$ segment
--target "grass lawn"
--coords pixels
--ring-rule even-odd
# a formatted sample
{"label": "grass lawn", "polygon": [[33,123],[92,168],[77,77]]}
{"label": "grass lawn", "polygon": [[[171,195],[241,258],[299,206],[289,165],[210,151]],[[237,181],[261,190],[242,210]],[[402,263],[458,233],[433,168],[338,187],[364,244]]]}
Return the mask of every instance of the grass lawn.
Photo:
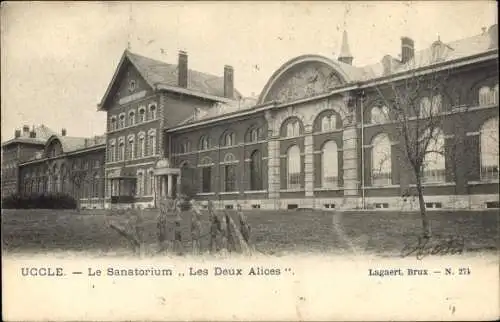
{"label": "grass lawn", "polygon": [[[286,211],[252,211],[247,213],[248,220],[252,228],[252,241],[256,248],[263,253],[279,255],[294,252],[328,252],[341,253],[350,252],[354,249],[374,254],[391,255],[399,254],[405,243],[415,241],[421,230],[420,214],[414,213],[382,212],[360,212]],[[102,211],[87,210],[79,214],[74,211],[58,210],[2,210],[2,246],[5,253],[57,252],[61,251],[80,252],[100,254],[131,254],[131,249],[127,241],[106,225],[110,220],[120,222],[125,220],[124,216],[107,215]],[[490,251],[499,249],[499,210],[487,211],[429,212],[433,234],[443,236],[460,236],[464,238],[466,251]],[[156,211],[144,210],[144,227],[146,244],[156,243]],[[191,213],[186,211],[183,215],[183,243],[186,248],[190,246],[190,230]],[[208,218],[204,218],[202,235],[208,233]],[[207,249],[209,237],[205,235],[202,241],[202,248]]]}

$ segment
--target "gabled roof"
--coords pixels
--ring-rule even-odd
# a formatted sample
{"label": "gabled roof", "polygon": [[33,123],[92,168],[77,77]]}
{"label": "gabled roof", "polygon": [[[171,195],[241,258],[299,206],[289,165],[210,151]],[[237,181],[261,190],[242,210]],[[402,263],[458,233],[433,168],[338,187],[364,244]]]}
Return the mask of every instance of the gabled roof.
{"label": "gabled roof", "polygon": [[13,138],[7,141],[2,143],[2,147],[5,146],[15,143],[35,144],[44,145],[51,136],[56,134],[56,132],[46,126],[42,124],[34,128],[34,131],[36,134],[35,138],[33,138],[25,136],[21,136],[17,138]]}
{"label": "gabled roof", "polygon": [[[125,62],[128,61],[137,69],[140,74],[152,89],[156,89],[163,85],[174,91],[176,87],[181,92],[185,93],[186,88],[178,87],[178,70],[177,65],[167,63],[130,52],[129,50],[125,50],[119,64],[102,100],[98,105],[100,110],[105,104]],[[223,100],[228,100],[224,96],[224,78],[222,77],[189,69],[188,72],[188,81],[187,90],[191,91],[195,96],[196,93],[205,94]],[[242,95],[236,90],[234,99],[239,99]]]}

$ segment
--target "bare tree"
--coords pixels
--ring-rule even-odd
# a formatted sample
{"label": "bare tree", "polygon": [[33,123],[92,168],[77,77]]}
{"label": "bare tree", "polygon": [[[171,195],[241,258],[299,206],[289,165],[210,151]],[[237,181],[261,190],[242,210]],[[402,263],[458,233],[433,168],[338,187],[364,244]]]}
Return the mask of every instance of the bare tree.
{"label": "bare tree", "polygon": [[[442,106],[443,90],[450,74],[446,72],[435,72],[425,75],[419,75],[416,71],[412,73],[400,81],[391,82],[383,85],[375,86],[378,101],[388,108],[380,108],[379,111],[387,124],[395,132],[395,136],[399,138],[398,149],[402,152],[398,155],[403,156],[403,161],[410,166],[415,181],[422,224],[423,236],[427,238],[431,237],[431,231],[424,198],[423,183],[432,178],[443,178],[445,174],[444,162],[445,158],[444,135],[442,130],[443,126],[443,111]],[[381,166],[377,164],[373,167]]]}

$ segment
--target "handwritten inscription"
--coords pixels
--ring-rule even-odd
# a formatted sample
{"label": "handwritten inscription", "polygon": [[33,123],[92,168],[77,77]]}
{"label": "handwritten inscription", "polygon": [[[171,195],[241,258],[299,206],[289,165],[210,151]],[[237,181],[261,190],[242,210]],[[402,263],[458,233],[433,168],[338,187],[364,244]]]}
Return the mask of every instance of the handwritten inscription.
{"label": "handwritten inscription", "polygon": [[426,256],[431,255],[449,255],[462,254],[464,250],[465,246],[465,242],[463,237],[459,236],[449,236],[444,238],[438,237],[428,238],[419,236],[416,242],[406,244],[403,248],[401,252],[401,257],[407,257],[413,255],[420,260]]}

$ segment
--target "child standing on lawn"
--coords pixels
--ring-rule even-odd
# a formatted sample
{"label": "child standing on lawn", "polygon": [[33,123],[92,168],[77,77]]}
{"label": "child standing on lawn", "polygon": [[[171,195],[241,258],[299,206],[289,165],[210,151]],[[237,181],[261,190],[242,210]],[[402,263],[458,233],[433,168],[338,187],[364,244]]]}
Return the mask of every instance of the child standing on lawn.
{"label": "child standing on lawn", "polygon": [[201,223],[201,212],[199,208],[197,203],[193,202],[195,201],[193,200],[190,201],[192,212],[191,230],[192,244],[192,250],[193,254],[198,254],[200,251],[200,245]]}

